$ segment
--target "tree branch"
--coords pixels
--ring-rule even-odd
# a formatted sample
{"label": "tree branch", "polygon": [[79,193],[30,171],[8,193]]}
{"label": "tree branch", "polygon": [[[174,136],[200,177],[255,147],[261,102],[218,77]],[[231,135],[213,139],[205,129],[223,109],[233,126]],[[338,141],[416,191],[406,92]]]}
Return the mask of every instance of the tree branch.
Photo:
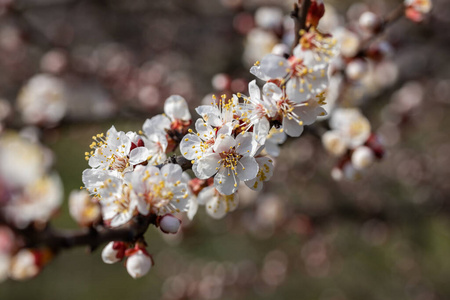
{"label": "tree branch", "polygon": [[301,37],[300,32],[302,29],[306,29],[306,23],[307,15],[309,8],[311,4],[311,0],[298,0],[298,3],[295,3],[294,6],[293,10],[291,13],[291,18],[293,18],[295,25],[295,36],[292,47],[291,48],[291,52],[298,44]]}

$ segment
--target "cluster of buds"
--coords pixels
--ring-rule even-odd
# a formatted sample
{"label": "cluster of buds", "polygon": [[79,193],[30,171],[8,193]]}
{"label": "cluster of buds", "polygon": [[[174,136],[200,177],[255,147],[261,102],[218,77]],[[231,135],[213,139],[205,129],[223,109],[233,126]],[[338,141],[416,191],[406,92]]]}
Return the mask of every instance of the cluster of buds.
{"label": "cluster of buds", "polygon": [[139,278],[147,274],[153,265],[153,260],[151,255],[147,252],[144,244],[139,242],[134,245],[132,245],[122,242],[109,242],[105,247],[102,252],[102,259],[105,263],[109,264],[113,264],[122,261],[126,256],[126,261],[125,265],[127,270],[131,277],[135,278]]}

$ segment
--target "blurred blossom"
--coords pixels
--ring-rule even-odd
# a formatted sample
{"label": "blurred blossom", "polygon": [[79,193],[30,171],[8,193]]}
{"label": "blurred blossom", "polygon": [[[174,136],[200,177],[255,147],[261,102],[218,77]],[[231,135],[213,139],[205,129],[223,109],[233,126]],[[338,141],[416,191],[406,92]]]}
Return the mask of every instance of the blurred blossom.
{"label": "blurred blossom", "polygon": [[68,61],[67,53],[62,50],[56,49],[48,52],[41,58],[40,64],[42,71],[55,74],[59,74],[60,73],[67,67]]}
{"label": "blurred blossom", "polygon": [[325,4],[325,12],[324,16],[320,19],[318,27],[318,30],[325,33],[330,33],[342,23],[341,18],[334,7],[326,3]]}
{"label": "blurred blossom", "polygon": [[265,283],[271,286],[277,286],[281,284],[285,279],[288,267],[288,259],[285,253],[279,250],[275,250],[266,255],[263,266],[261,272],[261,277]]}
{"label": "blurred blossom", "polygon": [[21,250],[12,258],[9,269],[9,277],[15,280],[24,280],[29,279],[37,275],[40,270],[36,260],[37,260],[36,254],[27,249]]}
{"label": "blurred blossom", "polygon": [[258,204],[256,212],[256,220],[259,225],[263,227],[274,227],[278,225],[283,222],[286,216],[284,202],[277,196],[268,194],[258,199]]}
{"label": "blurred blossom", "polygon": [[330,270],[330,264],[327,251],[326,245],[324,240],[319,237],[315,237],[306,243],[302,248],[301,252],[301,256],[304,261],[306,269],[310,276],[315,277],[323,277],[327,276]]}
{"label": "blurred blossom", "polygon": [[20,30],[16,27],[12,25],[5,25],[7,26],[2,26],[0,30],[0,48],[1,48],[6,51],[11,53],[15,52],[19,50],[19,48],[23,46],[23,43]]}
{"label": "blurred blossom", "polygon": [[66,86],[64,81],[50,75],[44,74],[39,74],[32,77],[22,88],[18,97],[17,102],[18,108],[22,115],[23,121],[28,124],[45,125],[51,126],[54,125],[62,119],[66,112],[68,103]]}
{"label": "blurred blossom", "polygon": [[355,56],[359,50],[361,41],[357,34],[347,29],[342,27],[337,27],[332,33],[333,37],[337,40],[337,49],[339,49],[341,55],[350,58]]}
{"label": "blurred blossom", "polygon": [[280,8],[276,7],[259,7],[255,13],[255,21],[256,25],[264,29],[276,29],[281,26],[283,19],[284,15],[282,10]]}
{"label": "blurred blossom", "polygon": [[59,207],[62,203],[63,189],[62,182],[57,174],[53,174],[38,179],[25,187],[23,194],[13,194],[12,198],[5,206],[5,217],[15,223],[18,228],[23,228],[32,222],[46,223]]}
{"label": "blurred blossom", "polygon": [[101,218],[101,209],[97,199],[90,196],[86,190],[75,191],[70,192],[69,199],[69,212],[73,219],[79,224],[83,226],[90,226]]}
{"label": "blurred blossom", "polygon": [[44,175],[47,165],[43,148],[39,145],[22,138],[18,134],[11,132],[6,132],[4,135],[0,136],[0,176],[5,182],[9,186],[13,188],[23,187],[33,183],[34,182]]}
{"label": "blurred blossom", "polygon": [[278,42],[278,40],[274,34],[261,29],[255,28],[248,33],[247,37],[243,56],[244,64],[248,66],[252,66],[255,62],[259,60],[267,54],[269,54],[273,48]]}
{"label": "blurred blossom", "polygon": [[218,299],[222,296],[223,290],[223,281],[217,277],[212,275],[208,276],[203,277],[199,284],[198,289],[199,295],[201,299]]}
{"label": "blurred blossom", "polygon": [[416,108],[422,103],[424,95],[424,91],[422,85],[417,82],[409,82],[404,84],[401,88],[392,95],[392,101],[390,104],[390,108],[396,113],[400,114],[404,114],[409,113]]}
{"label": "blurred blossom", "polygon": [[67,82],[66,87],[68,103],[67,104],[67,118],[77,120],[98,120],[112,117],[116,113],[117,107],[103,86],[94,82],[74,79]]}

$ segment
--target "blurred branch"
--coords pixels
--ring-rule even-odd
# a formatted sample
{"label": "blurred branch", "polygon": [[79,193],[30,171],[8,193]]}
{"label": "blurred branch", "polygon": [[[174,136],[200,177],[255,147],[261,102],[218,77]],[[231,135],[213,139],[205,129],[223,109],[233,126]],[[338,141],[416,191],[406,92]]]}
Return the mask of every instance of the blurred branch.
{"label": "blurred branch", "polygon": [[303,29],[306,29],[306,23],[307,15],[309,8],[311,4],[311,0],[298,0],[298,3],[295,3],[294,6],[293,10],[291,13],[291,18],[293,18],[295,25],[295,36],[293,44],[291,48],[291,52],[297,45],[301,37],[299,32]]}

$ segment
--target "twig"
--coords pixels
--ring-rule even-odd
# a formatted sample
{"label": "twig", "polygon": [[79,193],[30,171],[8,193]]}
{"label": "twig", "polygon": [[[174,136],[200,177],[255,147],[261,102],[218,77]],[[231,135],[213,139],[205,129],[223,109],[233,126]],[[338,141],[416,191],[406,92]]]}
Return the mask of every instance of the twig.
{"label": "twig", "polygon": [[306,23],[307,15],[309,8],[311,4],[311,0],[298,0],[298,3],[295,3],[294,6],[293,10],[291,13],[291,18],[293,18],[295,25],[295,36],[292,47],[291,46],[291,51],[297,46],[301,37],[299,32],[303,29],[306,29]]}

